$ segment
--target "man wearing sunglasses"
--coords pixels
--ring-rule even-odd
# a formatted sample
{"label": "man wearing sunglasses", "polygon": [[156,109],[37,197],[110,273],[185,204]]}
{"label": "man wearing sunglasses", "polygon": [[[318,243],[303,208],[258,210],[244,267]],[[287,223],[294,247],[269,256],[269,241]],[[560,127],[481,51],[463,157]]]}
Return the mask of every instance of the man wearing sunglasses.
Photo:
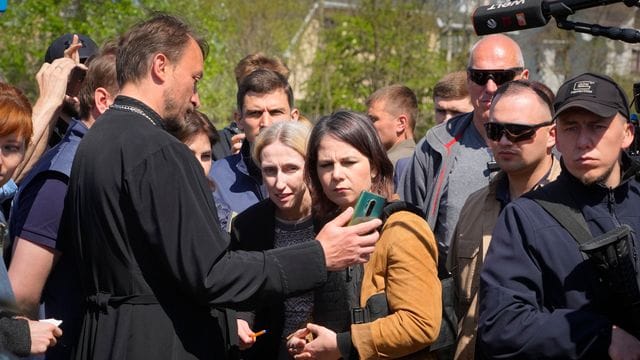
{"label": "man wearing sunglasses", "polygon": [[[629,121],[629,107],[625,93],[613,80],[605,76],[586,73],[566,81],[558,91],[555,104],[557,149],[562,153],[562,170],[557,180],[508,204],[498,218],[480,277],[478,348],[488,358],[640,359],[640,341],[631,334],[632,328],[626,323],[633,315],[599,273],[592,259],[580,251],[576,229],[584,221],[586,239],[596,237],[625,225],[633,231],[623,239],[634,254],[640,247],[637,234],[640,230],[640,184],[637,179],[638,167],[624,151],[633,141],[633,127]],[[576,212],[576,216],[567,216],[564,226],[534,199],[543,198],[552,203],[565,203]],[[638,269],[638,256],[627,254],[633,268]],[[563,208],[563,214],[571,213],[571,209]]]}
{"label": "man wearing sunglasses", "polygon": [[488,143],[501,170],[490,182],[488,186],[470,195],[461,211],[458,223],[455,229],[450,251],[447,260],[447,266],[453,274],[457,293],[456,312],[459,320],[456,359],[474,359],[475,342],[477,325],[479,273],[491,239],[491,234],[499,214],[506,204],[534,188],[543,185],[556,178],[560,172],[559,161],[554,159],[552,152],[555,142],[555,131],[552,120],[554,112],[553,107],[554,93],[542,83],[516,80],[501,85],[494,95],[489,121],[485,125]]}
{"label": "man wearing sunglasses", "polygon": [[506,81],[528,77],[528,70],[524,69],[524,62],[520,48],[517,43],[507,36],[499,34],[485,37],[478,41],[471,50],[467,75],[467,85],[474,111],[458,116],[429,130],[417,146],[414,155],[401,179],[398,192],[404,200],[414,204],[425,212],[427,221],[433,230],[439,245],[439,259],[445,261],[454,228],[458,220],[459,212],[468,196],[488,184],[492,168],[493,160],[484,138],[484,124],[488,121],[491,102],[497,87]]}

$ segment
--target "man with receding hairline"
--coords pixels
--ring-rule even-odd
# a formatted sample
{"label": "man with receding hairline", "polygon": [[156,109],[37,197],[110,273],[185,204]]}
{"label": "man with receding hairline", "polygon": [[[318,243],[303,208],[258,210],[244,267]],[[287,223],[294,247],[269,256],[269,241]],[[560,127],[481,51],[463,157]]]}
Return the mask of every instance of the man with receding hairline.
{"label": "man with receding hairline", "polygon": [[461,115],[430,129],[417,146],[411,162],[401,178],[398,192],[404,200],[414,204],[424,211],[428,222],[433,230],[439,245],[439,260],[445,261],[454,228],[458,220],[459,212],[468,196],[489,183],[490,175],[494,171],[492,157],[485,140],[483,126],[488,120],[492,98],[498,86],[510,80],[528,78],[529,72],[525,69],[521,50],[517,43],[509,37],[500,34],[483,37],[471,49],[467,74],[467,86],[474,112]]}

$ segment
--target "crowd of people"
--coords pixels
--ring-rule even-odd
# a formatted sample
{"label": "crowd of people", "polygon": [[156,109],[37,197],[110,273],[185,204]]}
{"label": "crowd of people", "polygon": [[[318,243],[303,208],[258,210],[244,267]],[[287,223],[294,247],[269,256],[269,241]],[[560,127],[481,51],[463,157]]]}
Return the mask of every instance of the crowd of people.
{"label": "crowd of people", "polygon": [[[592,72],[569,77],[556,93],[540,82],[531,80],[519,45],[505,34],[482,37],[470,48],[468,68],[444,76],[433,88],[436,124],[422,139],[414,139],[419,100],[411,89],[398,83],[375,90],[364,102],[367,113],[341,110],[310,120],[296,108],[287,67],[280,59],[256,52],[240,60],[234,70],[238,87],[232,123],[218,131],[200,107],[198,85],[206,73],[207,42],[183,20],[168,14],[157,14],[132,26],[125,34],[100,46],[82,34],[65,34],[52,43],[36,78],[41,92],[33,107],[17,87],[0,82],[0,231],[3,259],[0,263],[0,357],[41,356],[47,359],[430,359],[574,359],[583,358],[640,359],[640,261],[635,253],[640,247],[640,165],[625,152],[635,137],[626,93],[610,77]],[[364,193],[380,200],[380,215],[369,216],[375,202],[365,203],[363,215],[355,212]]]}

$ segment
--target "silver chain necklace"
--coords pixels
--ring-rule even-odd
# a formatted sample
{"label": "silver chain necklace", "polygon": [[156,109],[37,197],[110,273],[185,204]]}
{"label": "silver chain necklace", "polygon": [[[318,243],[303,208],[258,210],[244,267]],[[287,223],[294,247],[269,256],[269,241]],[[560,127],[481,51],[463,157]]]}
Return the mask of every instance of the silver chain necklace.
{"label": "silver chain necklace", "polygon": [[141,109],[140,108],[128,105],[112,104],[109,108],[131,112],[138,114],[146,118],[147,119],[155,126],[157,125],[155,121]]}

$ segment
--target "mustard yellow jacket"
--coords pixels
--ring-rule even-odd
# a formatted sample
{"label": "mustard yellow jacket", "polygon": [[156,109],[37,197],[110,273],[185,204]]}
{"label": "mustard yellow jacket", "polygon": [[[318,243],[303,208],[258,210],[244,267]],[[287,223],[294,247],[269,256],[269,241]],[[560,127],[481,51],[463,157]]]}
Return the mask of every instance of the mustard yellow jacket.
{"label": "mustard yellow jacket", "polygon": [[397,358],[426,359],[431,355],[420,351],[434,342],[439,334],[442,312],[441,288],[437,270],[437,246],[432,232],[424,219],[409,211],[399,211],[391,215],[383,225],[381,236],[369,261],[365,264],[360,299],[361,306],[365,305],[368,298],[377,293],[386,292],[390,315],[368,323],[351,325],[352,342],[358,351],[360,359],[378,359]]}

